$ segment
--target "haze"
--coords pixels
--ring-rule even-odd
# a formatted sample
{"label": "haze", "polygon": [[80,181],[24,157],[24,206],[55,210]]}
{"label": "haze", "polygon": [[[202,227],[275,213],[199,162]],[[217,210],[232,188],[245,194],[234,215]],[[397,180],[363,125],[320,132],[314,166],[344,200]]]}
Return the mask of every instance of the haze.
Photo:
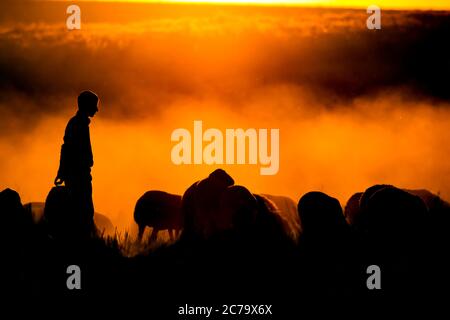
{"label": "haze", "polygon": [[449,32],[449,13],[386,12],[383,17],[383,29],[376,33],[365,29],[365,10],[185,6],[130,4],[85,4],[82,13],[84,17],[82,30],[70,32],[65,29],[65,4],[41,3],[31,7],[12,7],[17,16],[0,13],[0,151],[0,188],[11,187],[21,194],[23,202],[44,201],[56,173],[65,125],[76,110],[76,95],[86,87],[97,92],[101,98],[100,113],[92,120],[91,133],[94,154],[93,185],[96,210],[109,216],[120,229],[130,228],[135,201],[147,190],[158,189],[180,194],[196,180],[204,177],[217,167],[204,165],[174,165],[171,160],[171,132],[178,127],[192,129],[193,120],[202,120],[205,128],[280,128],[280,169],[276,176],[260,176],[259,166],[235,165],[221,166],[235,178],[236,183],[245,185],[255,192],[288,195],[296,201],[306,191],[319,190],[339,198],[343,205],[351,194],[376,183],[389,183],[408,188],[426,188],[450,199],[450,165],[447,160],[450,154],[449,91],[445,80],[450,69],[448,41],[442,41]]}

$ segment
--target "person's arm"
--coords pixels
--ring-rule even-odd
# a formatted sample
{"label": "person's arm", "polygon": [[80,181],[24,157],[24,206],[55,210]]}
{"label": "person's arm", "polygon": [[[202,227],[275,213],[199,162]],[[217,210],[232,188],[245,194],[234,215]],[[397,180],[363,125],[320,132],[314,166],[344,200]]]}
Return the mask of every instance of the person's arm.
{"label": "person's arm", "polygon": [[59,167],[56,178],[55,177],[54,183],[56,186],[61,185],[65,181],[66,177],[67,169],[66,170],[67,156],[67,150],[65,142],[61,147],[60,158],[60,162]]}
{"label": "person's arm", "polygon": [[82,149],[86,152],[85,157],[86,155],[86,160],[87,166],[91,168],[93,165],[93,155],[90,137],[90,131],[89,126],[86,127],[85,136],[85,143],[86,141],[85,149]]}
{"label": "person's arm", "polygon": [[62,184],[66,180],[68,172],[68,167],[71,155],[70,154],[70,149],[74,147],[72,146],[73,134],[73,129],[70,121],[65,132],[64,138],[64,142],[61,147],[59,168],[54,183],[57,186]]}

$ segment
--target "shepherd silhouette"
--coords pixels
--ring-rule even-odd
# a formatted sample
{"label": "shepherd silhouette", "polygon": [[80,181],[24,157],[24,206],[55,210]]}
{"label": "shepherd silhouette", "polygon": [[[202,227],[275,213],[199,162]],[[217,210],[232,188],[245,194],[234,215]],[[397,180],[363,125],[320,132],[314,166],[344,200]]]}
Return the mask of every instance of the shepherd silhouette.
{"label": "shepherd silhouette", "polygon": [[80,232],[92,233],[95,229],[94,220],[94,207],[92,197],[92,182],[91,169],[93,165],[93,155],[91,146],[89,124],[91,123],[89,118],[94,116],[98,111],[99,98],[96,94],[90,91],[82,91],[78,97],[78,110],[75,116],[71,118],[66,127],[64,138],[64,142],[61,148],[60,163],[58,172],[54,182],[57,187],[64,183],[71,198],[75,220],[74,223],[79,225],[74,228],[79,228]]}

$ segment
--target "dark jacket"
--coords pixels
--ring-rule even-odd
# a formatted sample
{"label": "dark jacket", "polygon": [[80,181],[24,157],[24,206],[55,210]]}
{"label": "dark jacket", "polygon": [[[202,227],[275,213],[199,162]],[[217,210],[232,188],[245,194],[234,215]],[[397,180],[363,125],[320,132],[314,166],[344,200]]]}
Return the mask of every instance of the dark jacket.
{"label": "dark jacket", "polygon": [[78,112],[69,122],[65,130],[64,143],[61,148],[60,164],[58,174],[63,180],[67,180],[90,177],[90,171],[93,164],[93,156],[90,139],[90,132],[89,127],[90,121],[88,117]]}

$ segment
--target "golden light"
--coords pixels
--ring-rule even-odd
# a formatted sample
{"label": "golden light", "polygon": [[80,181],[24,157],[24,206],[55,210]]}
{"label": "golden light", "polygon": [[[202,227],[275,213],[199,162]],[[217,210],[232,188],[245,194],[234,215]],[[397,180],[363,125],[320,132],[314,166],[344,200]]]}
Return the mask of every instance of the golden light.
{"label": "golden light", "polygon": [[355,8],[366,8],[370,5],[374,4],[377,5],[383,9],[408,9],[431,10],[446,10],[450,9],[450,0],[436,0],[431,2],[427,2],[422,0],[376,0],[372,1],[368,0],[127,0],[96,0],[103,2],[122,2],[157,3],[168,3],[191,4],[207,4],[230,5],[249,5],[272,6],[298,6],[321,7],[332,7]]}
{"label": "golden light", "polygon": [[[57,5],[64,10],[44,10],[41,4],[25,14],[49,18],[49,24],[10,25],[3,37],[14,36],[13,49],[8,57],[25,64],[16,68],[29,71],[28,79],[46,80],[50,71],[55,77],[47,84],[61,89],[60,81],[74,87],[79,82],[102,90],[101,97],[105,103],[91,127],[95,161],[93,172],[95,209],[110,217],[115,225],[125,229],[132,225],[134,203],[145,191],[155,189],[181,194],[195,181],[208,175],[216,167],[205,165],[174,165],[171,160],[171,133],[178,128],[190,128],[195,120],[202,120],[208,128],[275,128],[280,128],[280,173],[268,178],[259,174],[259,166],[231,165],[224,167],[238,182],[255,192],[287,195],[296,200],[310,189],[324,191],[344,202],[354,192],[376,183],[388,183],[411,188],[427,188],[447,198],[450,194],[447,182],[450,174],[450,164],[444,160],[450,152],[448,122],[450,111],[445,108],[435,108],[425,103],[405,105],[400,92],[372,101],[371,96],[352,105],[337,106],[332,110],[311,98],[311,92],[288,81],[291,76],[284,71],[297,65],[296,73],[302,79],[340,72],[344,69],[336,65],[328,51],[341,50],[341,42],[323,42],[327,46],[321,47],[308,40],[312,31],[328,40],[328,30],[354,35],[365,28],[366,7],[374,2],[382,8],[402,7],[416,9],[450,7],[450,0],[435,0],[432,4],[411,0],[133,0],[142,3],[182,3],[273,6],[283,5],[360,7],[344,15],[331,11],[266,8],[260,9],[183,6],[109,5],[104,3],[86,4],[82,7],[84,23],[81,32],[67,32],[64,27],[65,2]],[[75,111],[73,107],[75,97],[74,92],[57,101],[53,110],[65,111],[43,117],[33,130],[16,129],[17,141],[0,137],[0,152],[10,155],[0,161],[2,172],[0,184],[18,190],[24,202],[43,201],[52,185],[57,168],[64,127]],[[382,23],[409,23],[409,13],[388,13]],[[340,53],[364,52],[367,42],[358,43],[358,36],[348,50]],[[23,99],[18,93],[21,109],[27,102],[34,111],[36,102]],[[122,111],[139,114],[121,122]],[[29,48],[33,48],[33,59],[28,57]],[[81,55],[71,52],[79,47]],[[372,110],[382,110],[375,117]],[[64,82],[68,74],[72,80]]]}

